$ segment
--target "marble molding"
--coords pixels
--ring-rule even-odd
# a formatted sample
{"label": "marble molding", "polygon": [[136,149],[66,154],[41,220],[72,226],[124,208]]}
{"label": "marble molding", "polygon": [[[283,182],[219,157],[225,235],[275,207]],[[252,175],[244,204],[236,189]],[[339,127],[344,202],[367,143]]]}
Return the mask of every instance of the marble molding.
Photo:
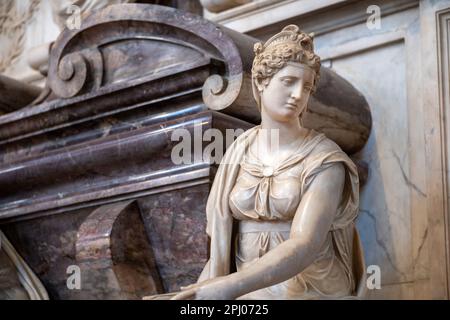
{"label": "marble molding", "polygon": [[201,3],[203,7],[204,8],[209,11],[212,12],[216,13],[245,4],[254,1],[252,0],[200,0]]}
{"label": "marble molding", "polygon": [[9,113],[22,108],[32,103],[39,96],[42,91],[40,88],[32,85],[26,84],[0,74],[0,114]]}

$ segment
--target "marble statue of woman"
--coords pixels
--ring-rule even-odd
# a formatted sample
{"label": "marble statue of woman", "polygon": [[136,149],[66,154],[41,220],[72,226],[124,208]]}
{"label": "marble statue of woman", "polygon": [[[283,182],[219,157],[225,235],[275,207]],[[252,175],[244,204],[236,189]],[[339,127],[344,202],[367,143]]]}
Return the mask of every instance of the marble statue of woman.
{"label": "marble statue of woman", "polygon": [[[358,213],[359,183],[356,166],[339,146],[322,134],[304,127],[301,119],[306,110],[309,98],[319,82],[320,58],[313,52],[313,39],[294,25],[290,25],[263,44],[255,44],[255,57],[252,68],[253,92],[261,112],[261,124],[245,132],[228,149],[217,172],[207,203],[207,233],[211,239],[210,258],[203,270],[197,283],[183,288],[173,299],[334,299],[361,297],[365,288],[364,273],[364,262],[358,235],[354,223]],[[278,139],[273,140],[274,132]]]}

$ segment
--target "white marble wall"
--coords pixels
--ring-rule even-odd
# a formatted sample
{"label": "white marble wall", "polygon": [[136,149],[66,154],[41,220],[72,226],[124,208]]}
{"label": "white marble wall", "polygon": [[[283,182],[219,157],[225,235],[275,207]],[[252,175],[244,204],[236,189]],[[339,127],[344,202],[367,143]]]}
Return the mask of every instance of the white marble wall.
{"label": "white marble wall", "polygon": [[[408,284],[415,281],[414,264],[416,255],[413,239],[416,235],[412,234],[412,217],[419,208],[413,207],[411,199],[414,194],[425,199],[427,187],[412,179],[410,171],[420,169],[413,166],[410,157],[411,153],[424,154],[424,144],[410,136],[409,120],[413,111],[408,107],[407,86],[407,68],[411,67],[407,62],[406,33],[417,24],[418,7],[382,18],[380,30],[369,30],[364,23],[321,35],[317,39],[318,51],[329,57],[332,69],[355,85],[365,96],[371,108],[373,123],[371,135],[365,147],[357,156],[369,163],[369,176],[366,184],[361,191],[360,213],[357,225],[362,237],[367,265],[379,265],[381,270],[381,290],[369,290],[369,297],[374,298],[408,298],[414,297],[413,291],[402,291],[403,284]],[[378,46],[373,47],[373,37],[378,37],[379,41]],[[333,48],[343,50],[343,46],[347,47],[343,54]],[[393,37],[391,33],[397,33],[398,37]],[[352,51],[359,46],[360,50]]]}
{"label": "white marble wall", "polygon": [[[361,202],[358,226],[363,236],[364,247],[377,248],[366,252],[366,257],[369,264],[376,263],[383,266],[382,272],[384,283],[410,280],[411,263],[410,259],[411,245],[409,230],[411,229],[410,212],[410,196],[411,188],[409,176],[409,161],[408,112],[406,102],[406,94],[402,85],[405,81],[405,65],[402,61],[405,55],[404,43],[394,43],[354,56],[333,60],[333,68],[341,75],[352,82],[360,84],[358,89],[363,93],[371,107],[373,122],[373,127],[369,140],[359,156],[369,164],[369,177],[367,183],[361,191]],[[371,61],[377,60],[381,57],[390,63],[378,64],[372,64]]]}

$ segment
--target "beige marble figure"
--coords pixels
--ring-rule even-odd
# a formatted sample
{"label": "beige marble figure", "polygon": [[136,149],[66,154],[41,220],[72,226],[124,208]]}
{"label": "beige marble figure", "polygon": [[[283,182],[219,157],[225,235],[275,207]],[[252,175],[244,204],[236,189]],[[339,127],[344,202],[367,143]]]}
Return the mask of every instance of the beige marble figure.
{"label": "beige marble figure", "polygon": [[211,240],[210,257],[197,283],[184,288],[173,299],[334,299],[362,297],[365,286],[365,271],[360,242],[354,224],[358,212],[359,184],[356,166],[338,146],[324,135],[303,127],[301,119],[306,110],[309,98],[316,88],[319,78],[320,58],[313,52],[313,39],[294,25],[290,25],[263,44],[255,44],[255,57],[252,70],[254,96],[261,110],[261,124],[245,132],[228,148],[217,173],[207,203],[207,233]]}

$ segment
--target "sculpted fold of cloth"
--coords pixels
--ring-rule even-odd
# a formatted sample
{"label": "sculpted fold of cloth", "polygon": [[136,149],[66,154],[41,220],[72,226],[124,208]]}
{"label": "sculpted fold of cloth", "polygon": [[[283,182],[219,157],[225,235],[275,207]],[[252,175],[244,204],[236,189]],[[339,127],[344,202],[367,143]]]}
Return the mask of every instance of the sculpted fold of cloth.
{"label": "sculpted fold of cloth", "polygon": [[319,80],[320,58],[313,52],[313,39],[294,25],[290,25],[263,44],[255,44],[255,57],[252,69],[253,94],[261,112],[261,124],[243,133],[227,150],[216,174],[206,206],[207,224],[207,233],[210,238],[210,257],[196,284],[185,287],[180,292],[148,298],[155,299],[344,299],[363,298],[365,291],[365,267],[361,244],[354,222],[358,214],[359,198],[359,180],[356,166],[338,145],[322,134],[303,126],[301,118],[306,110],[310,95],[314,92]]}
{"label": "sculpted fold of cloth", "polygon": [[48,300],[48,295],[43,285],[26,263],[20,256],[0,229],[0,300],[10,299],[13,300]]}

